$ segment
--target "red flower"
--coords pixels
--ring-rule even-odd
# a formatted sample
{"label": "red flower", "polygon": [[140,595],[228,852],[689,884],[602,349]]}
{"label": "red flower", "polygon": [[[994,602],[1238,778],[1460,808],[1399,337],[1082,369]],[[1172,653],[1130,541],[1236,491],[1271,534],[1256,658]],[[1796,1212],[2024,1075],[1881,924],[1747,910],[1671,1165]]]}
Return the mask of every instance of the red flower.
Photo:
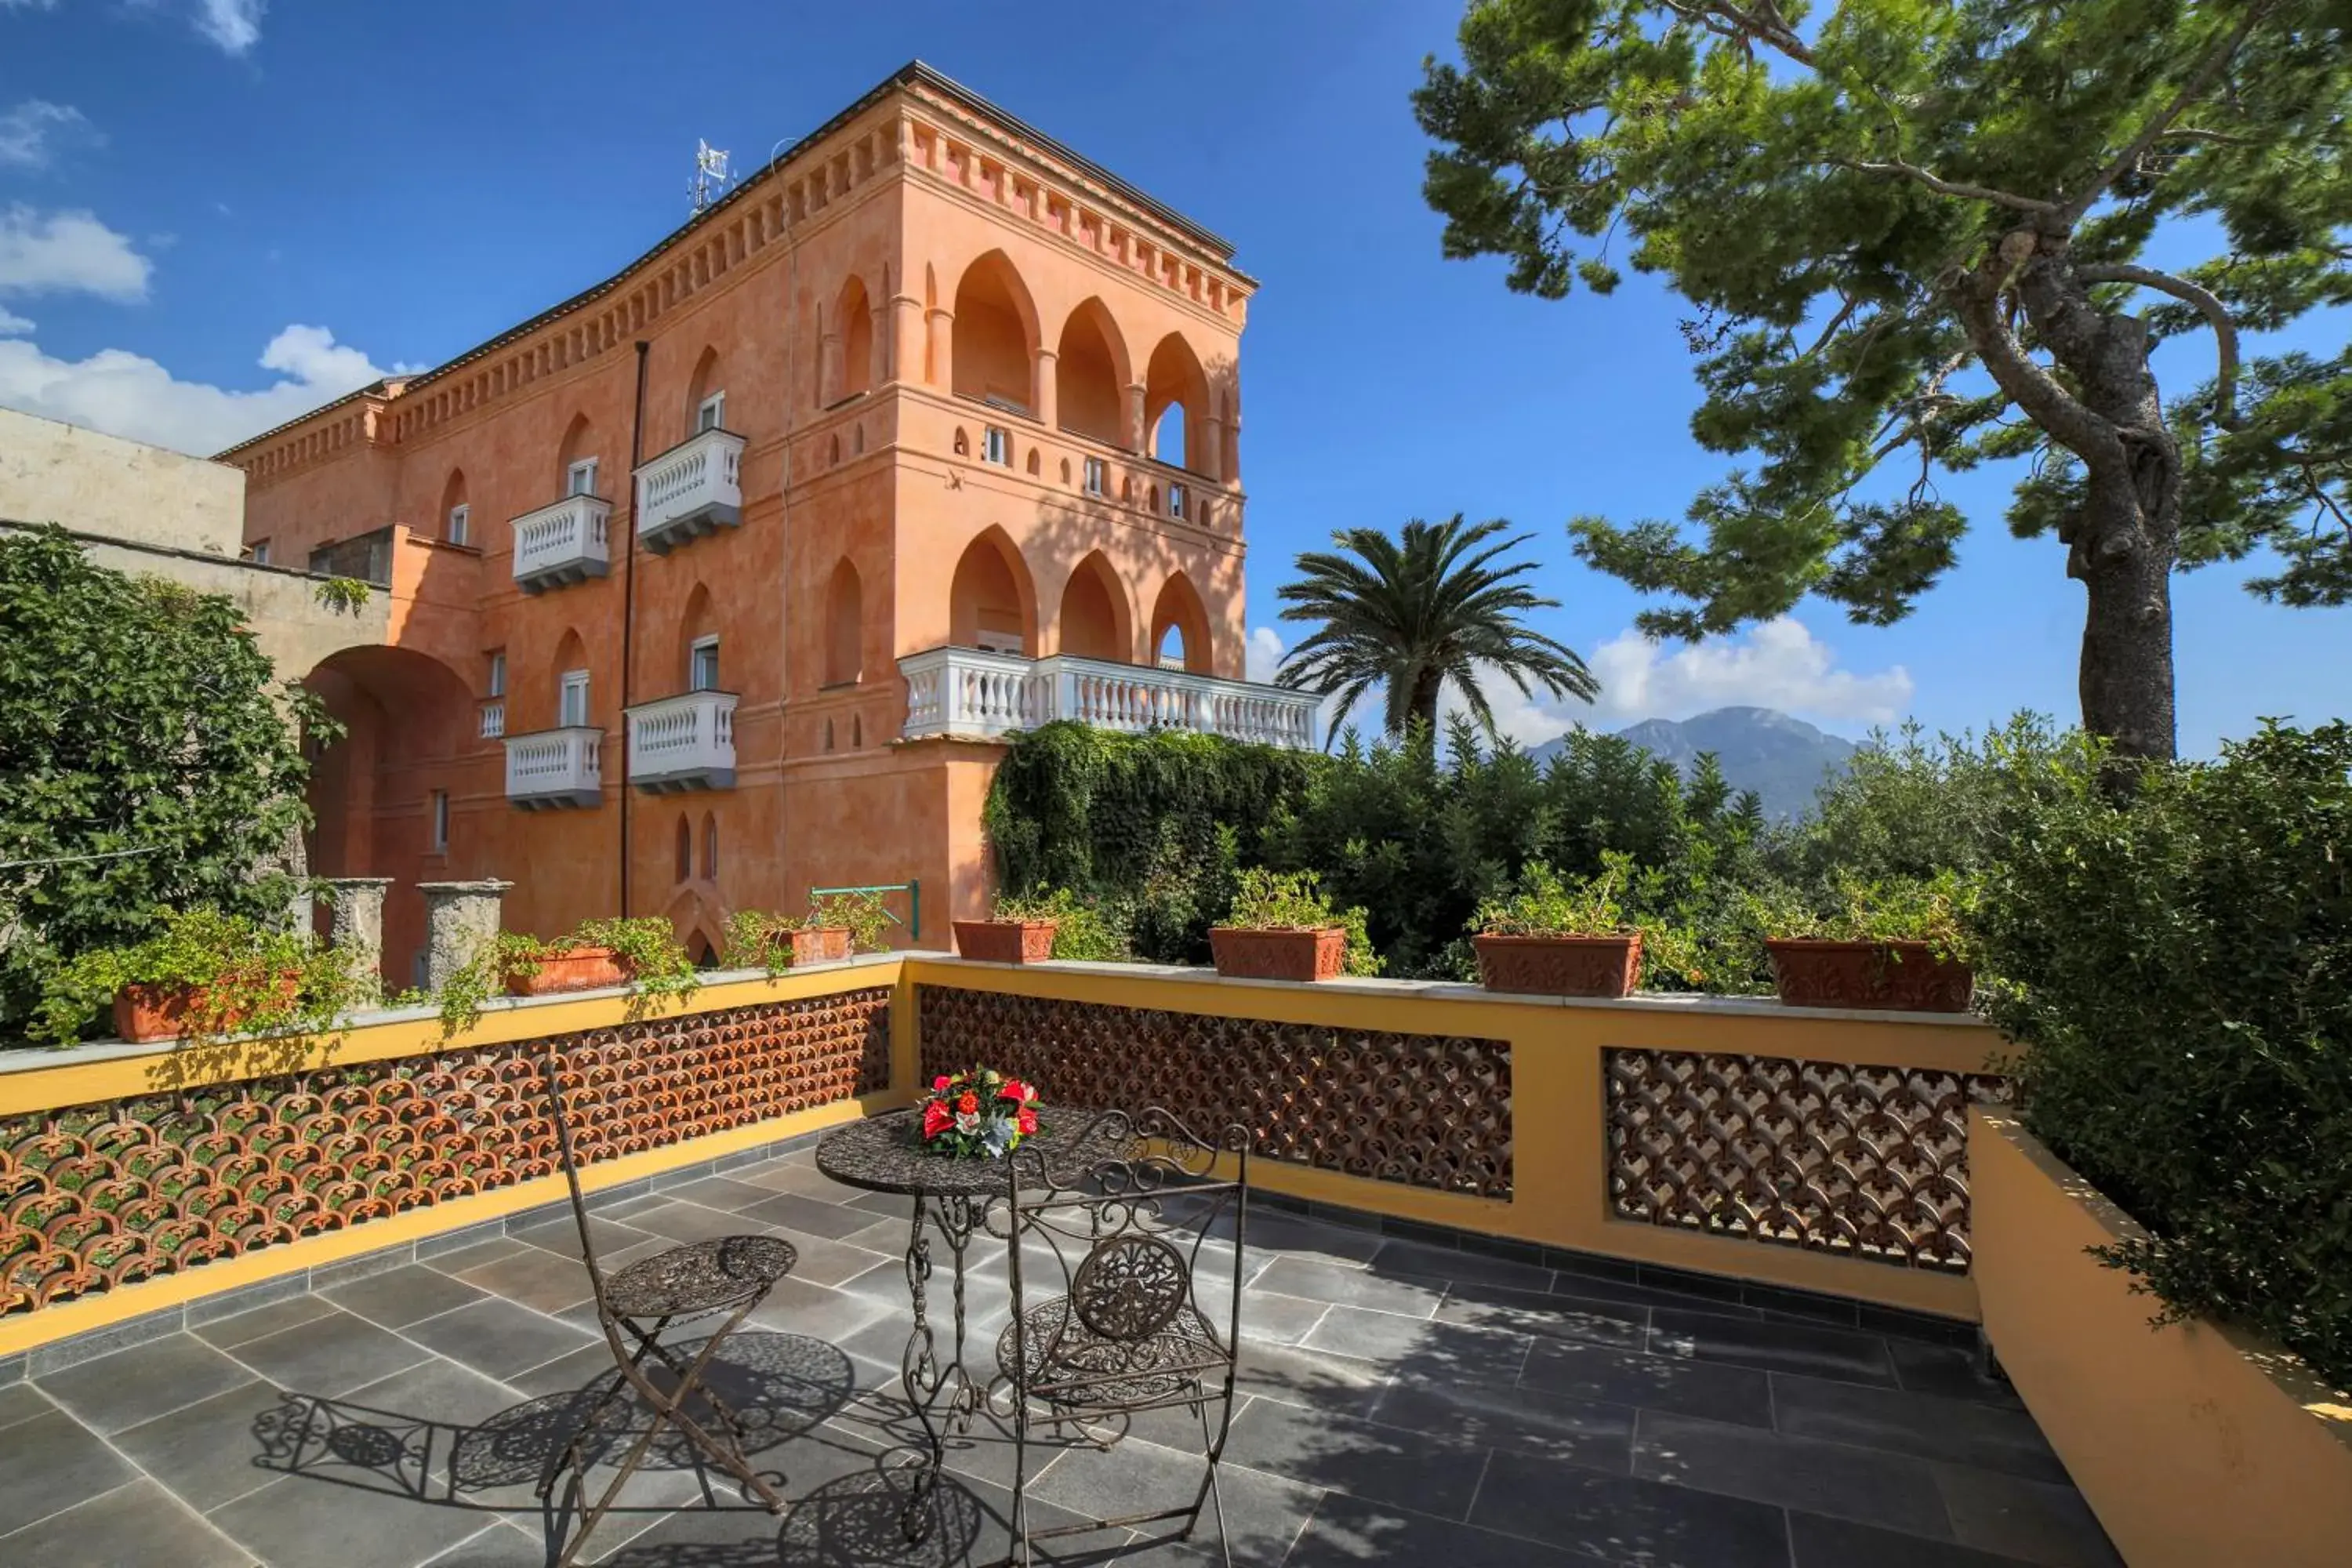
{"label": "red flower", "polygon": [[944,1092],[949,1087],[951,1080],[947,1075],[941,1075],[935,1078],[933,1087],[934,1092]]}
{"label": "red flower", "polygon": [[956,1110],[961,1113],[972,1113],[978,1111],[980,1103],[977,1095],[967,1089],[956,1101]]}
{"label": "red flower", "polygon": [[1032,1097],[1032,1091],[1019,1080],[1007,1079],[999,1091],[999,1097],[1019,1102],[1024,1102]]}
{"label": "red flower", "polygon": [[933,1100],[926,1104],[923,1121],[923,1136],[927,1141],[934,1138],[953,1124],[953,1116],[943,1103]]}
{"label": "red flower", "polygon": [[1037,1117],[1035,1111],[1024,1106],[1016,1115],[1015,1129],[1020,1135],[1026,1136],[1035,1133],[1038,1124]]}

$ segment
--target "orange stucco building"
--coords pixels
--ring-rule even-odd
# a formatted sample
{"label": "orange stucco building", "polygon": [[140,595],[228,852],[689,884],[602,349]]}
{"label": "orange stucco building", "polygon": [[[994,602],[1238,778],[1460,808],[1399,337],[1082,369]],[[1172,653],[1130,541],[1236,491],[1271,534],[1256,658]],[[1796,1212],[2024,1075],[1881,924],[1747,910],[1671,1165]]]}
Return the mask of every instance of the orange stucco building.
{"label": "orange stucco building", "polygon": [[606,281],[426,374],[376,384],[221,455],[248,475],[245,542],[256,556],[377,581],[392,600],[383,644],[338,652],[307,675],[349,732],[316,758],[312,872],[390,877],[385,968],[404,984],[424,941],[419,880],[506,877],[508,926],[551,935],[591,915],[666,913],[700,952],[739,906],[798,911],[813,887],[919,883],[925,946],[944,943],[948,915],[979,912],[989,891],[979,812],[1005,731],[1058,715],[1129,728],[1173,723],[1298,746],[1315,743],[1311,705],[1244,682],[1238,346],[1253,287],[1223,241],[920,64],[903,68]]}

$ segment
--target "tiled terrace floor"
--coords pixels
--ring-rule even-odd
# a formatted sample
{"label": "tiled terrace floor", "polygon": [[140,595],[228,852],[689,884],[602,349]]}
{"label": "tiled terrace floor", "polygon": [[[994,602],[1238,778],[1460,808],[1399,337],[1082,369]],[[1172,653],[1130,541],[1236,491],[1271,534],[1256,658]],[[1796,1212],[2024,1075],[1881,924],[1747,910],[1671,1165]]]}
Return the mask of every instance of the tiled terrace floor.
{"label": "tiled terrace floor", "polygon": [[[1244,1386],[1223,1479],[1234,1563],[1306,1567],[1373,1562],[1474,1568],[1625,1563],[1716,1568],[1988,1568],[2018,1561],[2066,1568],[2117,1561],[2030,1417],[1959,1349],[1262,1213],[1246,1263]],[[16,1568],[269,1563],[288,1568],[483,1568],[545,1560],[531,1482],[566,1410],[610,1373],[567,1219],[0,1387],[0,1562]],[[904,1426],[896,1373],[907,1323],[903,1205],[828,1183],[804,1152],[603,1209],[601,1244],[617,1266],[677,1239],[772,1228],[800,1248],[800,1266],[735,1342],[720,1384],[765,1413],[761,1465],[784,1472],[794,1508],[782,1522],[720,1492],[713,1510],[677,1454],[656,1460],[592,1541],[591,1560],[638,1567],[986,1562],[1004,1552],[1011,1446],[984,1430],[955,1447],[943,1527],[920,1549],[908,1549],[876,1502],[877,1460]],[[1033,1510],[1131,1513],[1189,1492],[1198,1464],[1165,1412],[1108,1451],[1065,1447],[1040,1457]],[[1213,1520],[1192,1548],[1097,1537],[1058,1560],[1181,1567],[1217,1560]],[[999,1246],[977,1255],[971,1314],[983,1348],[1006,1320]]]}

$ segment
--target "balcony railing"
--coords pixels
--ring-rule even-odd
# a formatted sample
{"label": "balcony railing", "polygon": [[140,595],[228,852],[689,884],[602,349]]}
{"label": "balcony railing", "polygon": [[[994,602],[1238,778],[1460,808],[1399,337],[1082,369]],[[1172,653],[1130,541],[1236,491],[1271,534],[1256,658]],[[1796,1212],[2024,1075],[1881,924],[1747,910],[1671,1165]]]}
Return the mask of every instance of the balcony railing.
{"label": "balcony railing", "polygon": [[503,738],[505,731],[505,707],[502,700],[494,700],[482,703],[479,711],[479,734],[481,738],[489,739]]}
{"label": "balcony railing", "polygon": [[510,803],[525,809],[597,806],[602,798],[600,755],[604,731],[588,727],[567,727],[506,738],[506,792]]}
{"label": "balcony railing", "polygon": [[740,458],[745,439],[740,435],[717,428],[700,432],[636,469],[636,531],[648,549],[659,553],[722,526],[737,526],[740,519]]}
{"label": "balcony railing", "polygon": [[517,584],[528,593],[606,575],[609,569],[607,529],[611,503],[591,495],[574,495],[512,520],[513,548],[512,573]]}
{"label": "balcony railing", "polygon": [[737,694],[702,689],[634,706],[627,710],[630,783],[651,794],[732,788],[735,777],[735,751],[732,730]]}
{"label": "balcony railing", "polygon": [[909,686],[908,716],[901,735],[909,740],[942,735],[987,740],[1063,718],[1124,731],[1178,729],[1296,750],[1313,750],[1318,745],[1316,697],[1260,684],[1067,656],[1035,660],[961,647],[940,647],[899,661]]}

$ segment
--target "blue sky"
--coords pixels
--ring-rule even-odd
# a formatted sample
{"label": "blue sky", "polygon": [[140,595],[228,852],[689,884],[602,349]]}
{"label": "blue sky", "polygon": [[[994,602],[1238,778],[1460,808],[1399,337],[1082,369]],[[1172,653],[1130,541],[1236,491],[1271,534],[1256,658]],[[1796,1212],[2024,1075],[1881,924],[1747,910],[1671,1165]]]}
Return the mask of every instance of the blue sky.
{"label": "blue sky", "polygon": [[[1267,628],[1291,558],[1340,526],[1452,514],[1507,517],[1530,534],[1543,587],[1564,604],[1542,626],[1588,653],[1610,686],[1598,710],[1510,709],[1511,728],[1533,740],[1580,716],[1609,725],[1745,700],[1783,707],[1849,735],[1901,714],[1955,729],[2029,707],[2072,719],[2081,602],[2052,542],[2012,542],[1999,524],[2008,489],[1998,472],[1944,481],[1975,521],[1958,570],[1900,626],[1865,629],[1815,604],[1785,623],[1692,650],[1630,636],[1637,596],[1573,560],[1563,526],[1571,515],[1673,516],[1724,466],[1688,438],[1695,392],[1673,297],[1638,277],[1611,298],[1544,302],[1509,295],[1496,262],[1446,263],[1418,186],[1425,144],[1406,103],[1426,51],[1449,51],[1459,6],[1451,0],[1119,7],[1081,5],[846,6],[443,4],[362,6],[249,0],[0,0],[0,403],[201,449],[243,437],[392,366],[434,364],[613,271],[680,221],[696,138],[732,151],[740,168],[814,126],[907,58],[919,57],[1237,242],[1237,262],[1261,279],[1244,349],[1252,628]],[[2269,713],[2310,722],[2352,710],[2352,611],[2283,611],[2252,600],[2227,567],[2176,582],[2181,746],[2200,754]],[[2179,346],[2174,388],[2204,373],[2202,342]],[[2306,342],[2341,341],[2343,317],[2304,328]]]}

